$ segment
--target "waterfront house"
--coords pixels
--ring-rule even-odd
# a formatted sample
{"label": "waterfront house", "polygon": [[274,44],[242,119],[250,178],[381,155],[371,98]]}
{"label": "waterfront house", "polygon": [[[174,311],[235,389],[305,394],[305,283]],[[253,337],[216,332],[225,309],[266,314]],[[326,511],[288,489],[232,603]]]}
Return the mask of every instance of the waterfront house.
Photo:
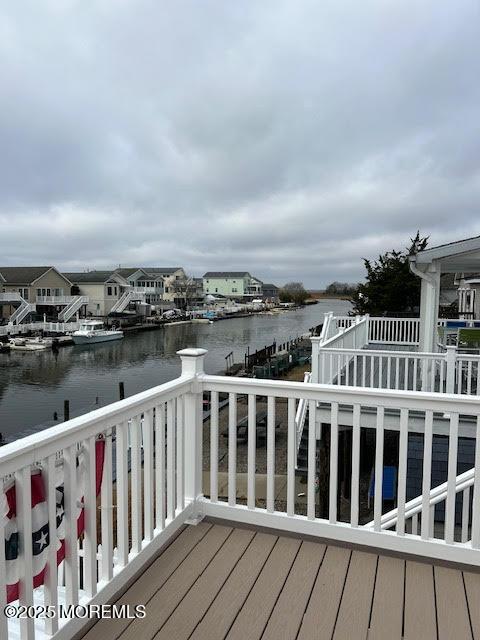
{"label": "waterfront house", "polygon": [[[86,312],[88,316],[105,317],[109,315],[124,295],[126,291],[130,289],[129,282],[114,271],[108,270],[103,271],[99,270],[93,270],[85,272],[69,272],[64,275],[71,281],[75,291],[80,295],[88,297],[88,303],[86,307]],[[127,307],[128,303],[120,310],[121,312]]]}
{"label": "waterfront house", "polygon": [[210,294],[214,295],[219,294],[223,296],[241,301],[248,301],[253,299],[262,297],[262,284],[260,280],[254,277],[248,272],[236,271],[217,272],[211,271],[204,274],[203,279],[203,285],[205,294]]}
{"label": "waterfront house", "polygon": [[280,289],[276,285],[269,283],[268,284],[262,283],[262,296],[265,301],[273,303],[277,303],[279,300],[279,293]]}
{"label": "waterfront house", "polygon": [[151,305],[160,306],[164,299],[164,293],[165,285],[163,275],[151,272],[148,267],[144,268],[120,268],[114,271],[127,281],[132,288],[136,288],[144,291],[145,295],[145,302]]}
{"label": "waterfront house", "polygon": [[[0,638],[36,640],[52,637],[89,640],[153,638],[310,640],[314,638],[342,639],[473,640],[480,637],[480,430],[479,377],[480,355],[460,350],[460,343],[444,346],[438,342],[439,330],[447,326],[438,316],[439,285],[441,270],[478,272],[480,257],[471,241],[435,248],[412,255],[412,271],[422,279],[421,318],[326,316],[320,336],[312,338],[311,370],[303,382],[210,375],[204,370],[205,349],[194,348],[180,350],[181,375],[174,380],[0,448],[0,469],[7,487],[16,486],[16,523],[0,522],[0,536],[13,536],[21,570],[14,572],[20,605],[110,603],[123,607],[124,617],[99,620],[86,618],[37,620],[0,618]],[[57,573],[57,546],[49,544],[44,554],[42,586],[32,588],[38,557],[31,541],[38,517],[32,518],[31,468],[44,479],[45,493],[43,516],[64,558]],[[446,461],[444,480],[439,478],[434,455],[440,438]],[[1,610],[6,600],[7,571],[0,571]],[[463,455],[467,441],[476,453],[469,463]],[[134,605],[145,604],[145,614],[135,618]],[[0,556],[2,566],[15,560],[10,544],[8,560]],[[77,488],[79,472],[84,474],[80,499]],[[85,525],[80,542],[77,529]]]}
{"label": "waterfront house", "polygon": [[83,298],[71,295],[72,282],[67,277],[52,266],[25,266],[21,267],[0,267],[2,279],[0,283],[1,290],[0,297],[0,312],[3,318],[14,324],[18,324],[30,318],[35,313],[41,317],[45,316],[54,320],[58,319],[65,321],[84,310],[86,302]]}
{"label": "waterfront house", "polygon": [[175,283],[186,278],[186,273],[182,267],[148,267],[148,273],[152,275],[154,274],[162,277],[164,281],[164,291],[163,298],[166,302],[170,302],[176,305],[182,302],[182,296],[178,294]]}

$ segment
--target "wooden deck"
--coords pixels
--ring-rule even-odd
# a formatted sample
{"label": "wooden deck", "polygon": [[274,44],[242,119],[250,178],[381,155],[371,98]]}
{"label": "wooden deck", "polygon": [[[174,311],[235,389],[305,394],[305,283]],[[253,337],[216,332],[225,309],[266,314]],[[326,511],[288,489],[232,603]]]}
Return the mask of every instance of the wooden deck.
{"label": "wooden deck", "polygon": [[143,573],[118,601],[118,605],[146,604],[146,616],[142,619],[101,620],[85,634],[84,640],[180,640],[190,638],[197,640],[255,640],[311,640],[316,639],[361,640],[385,639],[434,640],[480,638],[480,574],[329,545],[317,542],[204,521],[197,526],[186,527]]}

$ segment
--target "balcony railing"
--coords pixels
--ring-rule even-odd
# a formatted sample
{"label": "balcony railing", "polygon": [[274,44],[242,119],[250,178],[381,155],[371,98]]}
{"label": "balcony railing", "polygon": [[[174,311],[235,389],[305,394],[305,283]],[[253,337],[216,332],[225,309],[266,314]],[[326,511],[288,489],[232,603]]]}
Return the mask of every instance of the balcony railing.
{"label": "balcony railing", "polygon": [[[342,386],[363,387],[480,395],[480,355],[458,352],[454,346],[440,347],[441,351],[436,353],[423,353],[403,349],[418,344],[419,330],[419,318],[372,318],[368,316],[349,317],[326,314],[323,330],[319,338],[312,338],[312,382]],[[403,347],[396,350],[367,349],[369,345],[382,344]],[[444,320],[438,320],[440,326]]]}
{"label": "balcony railing", "polygon": [[[7,490],[14,482],[16,513],[10,521],[0,520],[0,540],[18,531],[20,571],[9,568],[13,558],[4,558],[4,545],[0,544],[0,611],[7,601],[7,583],[21,605],[106,603],[150,561],[180,526],[207,516],[393,551],[480,566],[480,451],[466,481],[457,472],[459,437],[470,438],[473,445],[480,436],[480,406],[476,397],[391,390],[366,389],[270,380],[244,379],[206,375],[203,369],[204,349],[188,349],[181,352],[182,372],[180,378],[0,448],[0,474]],[[19,632],[28,640],[51,636],[63,625],[62,638],[72,638],[84,625],[82,619],[62,620],[10,620],[0,617],[0,637],[11,639]],[[446,507],[443,526],[432,526],[436,496],[431,488],[432,439],[438,433],[448,438],[448,471],[446,483],[437,490]],[[298,502],[295,473],[296,455],[296,414],[300,402],[308,403],[308,468],[305,505]],[[396,510],[385,515],[382,482],[387,432],[397,433]],[[406,496],[409,480],[408,447],[410,433],[423,435],[423,487],[414,505]],[[370,439],[375,464],[373,521],[366,507],[365,473],[361,466],[363,433]],[[261,400],[266,406],[266,460],[264,470],[257,452],[257,412]],[[240,466],[237,421],[240,408],[247,409],[246,467]],[[50,537],[41,560],[30,540],[40,517]],[[340,478],[344,464],[349,464],[349,497],[339,510]],[[203,426],[202,409],[204,394],[209,396],[211,409],[209,427]],[[278,501],[276,479],[276,474],[285,473],[285,500]],[[220,493],[219,470],[226,460],[228,491]],[[319,437],[328,441],[328,457],[319,462],[317,455]],[[351,443],[350,453],[341,461],[341,439],[347,434]],[[285,469],[277,469],[277,448],[284,447]],[[319,483],[327,487],[327,504],[320,504]],[[57,563],[61,558],[65,587],[58,583]],[[39,499],[38,484],[33,485],[32,470],[43,487],[43,499]],[[225,433],[226,455],[220,455],[220,432]],[[285,428],[281,438],[275,433],[278,416]],[[34,520],[31,509],[33,490],[38,508]],[[461,506],[464,519],[459,525],[456,508]],[[245,501],[239,492],[240,481],[246,488]],[[208,484],[203,486],[202,471],[208,471]],[[11,584],[18,581],[18,595]]]}
{"label": "balcony railing", "polygon": [[69,304],[75,300],[76,296],[53,295],[49,296],[36,296],[36,303],[40,305],[64,305]]}
{"label": "balcony railing", "polygon": [[4,302],[8,303],[13,302],[23,302],[24,300],[20,293],[16,292],[4,292],[0,293],[0,302]]}

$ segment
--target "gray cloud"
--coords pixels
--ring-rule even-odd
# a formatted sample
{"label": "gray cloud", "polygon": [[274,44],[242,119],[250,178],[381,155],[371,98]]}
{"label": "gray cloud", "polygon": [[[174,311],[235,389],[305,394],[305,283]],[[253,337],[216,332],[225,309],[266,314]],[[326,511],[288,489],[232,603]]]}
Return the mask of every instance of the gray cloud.
{"label": "gray cloud", "polygon": [[280,0],[234,3],[213,1],[98,0],[89,4],[79,0],[17,1],[0,7],[0,262],[7,264],[53,263],[67,269],[124,264],[181,264],[197,275],[208,269],[247,269],[268,281],[303,280],[308,286],[319,286],[335,279],[355,280],[363,276],[361,258],[404,245],[418,227],[436,243],[480,233],[479,199],[480,195],[480,10],[473,2],[353,1]]}

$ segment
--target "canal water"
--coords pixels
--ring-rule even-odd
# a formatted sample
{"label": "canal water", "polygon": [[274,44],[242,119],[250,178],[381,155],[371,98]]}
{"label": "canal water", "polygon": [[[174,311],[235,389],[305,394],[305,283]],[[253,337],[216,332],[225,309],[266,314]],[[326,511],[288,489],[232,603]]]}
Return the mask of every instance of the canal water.
{"label": "canal water", "polygon": [[119,382],[124,382],[126,396],[130,395],[173,379],[180,374],[180,361],[175,351],[188,347],[201,347],[207,349],[206,366],[207,373],[217,373],[225,369],[225,356],[233,350],[235,362],[243,361],[247,347],[252,352],[276,340],[280,342],[295,338],[323,321],[323,314],[328,311],[340,314],[347,313],[350,308],[349,302],[338,300],[326,300],[314,305],[276,315],[261,315],[220,321],[210,324],[171,325],[158,330],[127,335],[123,340],[87,346],[67,346],[55,352],[49,351],[24,353],[14,352],[0,355],[0,431],[8,442],[51,425],[55,411],[62,418],[64,400],[69,399],[71,416],[79,415],[119,399]]}

